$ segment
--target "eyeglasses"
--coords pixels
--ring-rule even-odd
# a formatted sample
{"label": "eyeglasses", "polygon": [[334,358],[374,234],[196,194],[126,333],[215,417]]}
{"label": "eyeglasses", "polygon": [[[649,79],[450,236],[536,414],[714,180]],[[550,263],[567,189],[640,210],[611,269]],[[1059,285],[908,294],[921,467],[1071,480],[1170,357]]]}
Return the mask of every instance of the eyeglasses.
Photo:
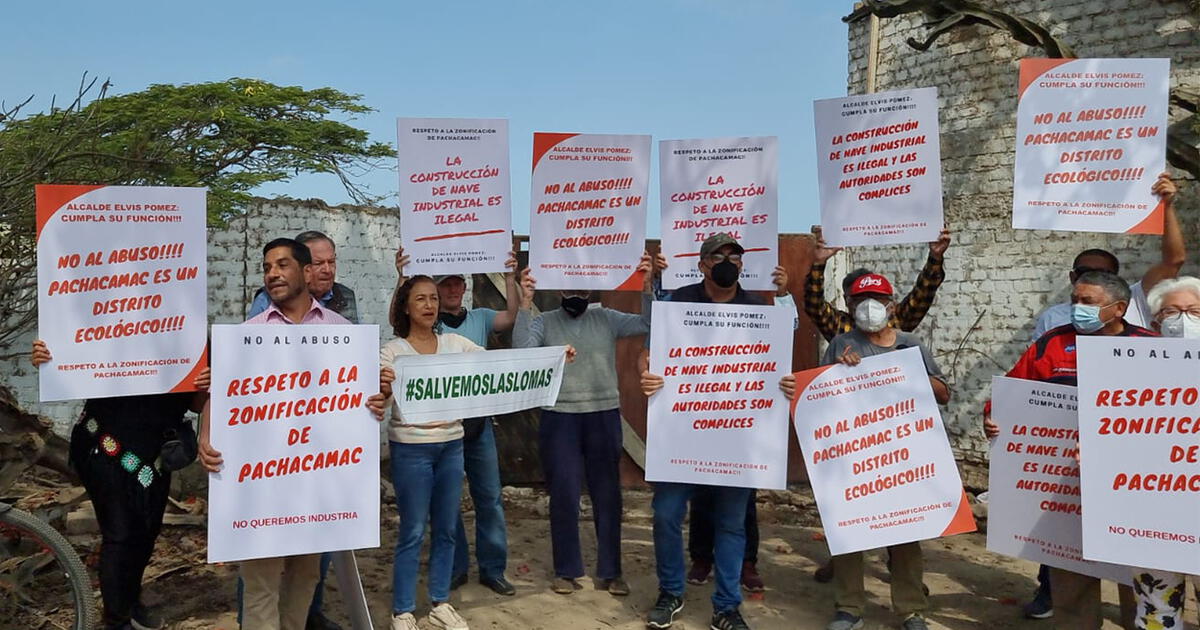
{"label": "eyeglasses", "polygon": [[742,254],[733,253],[731,254],[714,253],[709,255],[709,259],[715,264],[719,264],[727,260],[732,263],[739,263],[742,259]]}
{"label": "eyeglasses", "polygon": [[1158,320],[1161,321],[1170,318],[1172,318],[1185,313],[1190,317],[1194,319],[1200,320],[1200,306],[1184,310],[1173,307],[1166,307],[1160,310],[1157,315]]}

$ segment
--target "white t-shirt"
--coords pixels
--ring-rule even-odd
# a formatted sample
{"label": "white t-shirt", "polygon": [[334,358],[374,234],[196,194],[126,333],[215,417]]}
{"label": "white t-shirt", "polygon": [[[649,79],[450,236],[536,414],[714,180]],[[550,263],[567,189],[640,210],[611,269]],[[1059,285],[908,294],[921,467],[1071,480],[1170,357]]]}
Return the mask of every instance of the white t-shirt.
{"label": "white t-shirt", "polygon": [[[398,400],[392,398],[391,403],[392,412],[388,427],[389,440],[404,443],[440,443],[462,438],[463,432],[461,419],[415,425],[405,423]],[[484,349],[470,340],[458,334],[447,333],[437,335],[438,343],[436,354],[484,351]],[[380,351],[380,364],[384,367],[393,367],[397,357],[420,355],[404,338],[395,338],[384,344]]]}
{"label": "white t-shirt", "polygon": [[[1062,303],[1053,305],[1044,310],[1037,318],[1032,339],[1034,342],[1051,329],[1071,323],[1072,304],[1068,303]],[[1130,304],[1124,317],[1125,321],[1136,326],[1147,328],[1152,318],[1152,315],[1141,281],[1130,286],[1131,294]]]}

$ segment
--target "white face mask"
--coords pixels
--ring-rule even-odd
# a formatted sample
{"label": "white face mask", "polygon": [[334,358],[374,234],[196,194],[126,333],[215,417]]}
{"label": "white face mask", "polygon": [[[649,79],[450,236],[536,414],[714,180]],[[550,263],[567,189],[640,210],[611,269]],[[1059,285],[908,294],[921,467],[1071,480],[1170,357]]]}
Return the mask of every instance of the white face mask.
{"label": "white face mask", "polygon": [[865,299],[856,306],[854,316],[857,327],[865,332],[872,333],[880,331],[887,326],[888,320],[888,311],[887,306],[873,299]]}
{"label": "white face mask", "polygon": [[1194,339],[1200,338],[1200,319],[1197,319],[1186,313],[1180,313],[1162,320],[1160,324],[1162,335],[1166,337],[1172,337]]}

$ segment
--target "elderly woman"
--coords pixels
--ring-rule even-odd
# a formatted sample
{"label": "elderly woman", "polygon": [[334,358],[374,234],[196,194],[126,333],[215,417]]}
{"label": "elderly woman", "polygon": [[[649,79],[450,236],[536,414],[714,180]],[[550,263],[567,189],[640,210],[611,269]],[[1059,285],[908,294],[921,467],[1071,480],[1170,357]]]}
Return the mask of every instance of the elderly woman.
{"label": "elderly woman", "polygon": [[[1186,576],[1182,574],[1151,569],[1134,569],[1133,583],[1137,599],[1136,627],[1142,630],[1158,630],[1184,627],[1182,619],[1186,592]],[[1200,278],[1184,276],[1159,282],[1148,294],[1147,301],[1153,314],[1152,326],[1165,337],[1200,338]],[[1192,576],[1193,587],[1200,600],[1200,578]]]}

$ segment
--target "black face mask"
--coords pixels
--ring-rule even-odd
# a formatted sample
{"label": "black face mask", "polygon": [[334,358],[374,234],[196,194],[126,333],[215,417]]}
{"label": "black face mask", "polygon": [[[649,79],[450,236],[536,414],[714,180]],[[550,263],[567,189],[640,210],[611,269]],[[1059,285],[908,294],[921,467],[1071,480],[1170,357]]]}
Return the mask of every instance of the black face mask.
{"label": "black face mask", "polygon": [[566,313],[573,318],[577,318],[587,310],[588,306],[588,299],[578,296],[570,296],[562,298],[561,307]]}
{"label": "black face mask", "polygon": [[728,288],[733,286],[737,283],[740,273],[737,265],[729,261],[724,261],[713,266],[711,270],[711,278],[715,284],[723,288]]}
{"label": "black face mask", "polygon": [[439,320],[444,326],[456,329],[462,325],[467,315],[467,311],[464,309],[458,313],[439,312]]}

